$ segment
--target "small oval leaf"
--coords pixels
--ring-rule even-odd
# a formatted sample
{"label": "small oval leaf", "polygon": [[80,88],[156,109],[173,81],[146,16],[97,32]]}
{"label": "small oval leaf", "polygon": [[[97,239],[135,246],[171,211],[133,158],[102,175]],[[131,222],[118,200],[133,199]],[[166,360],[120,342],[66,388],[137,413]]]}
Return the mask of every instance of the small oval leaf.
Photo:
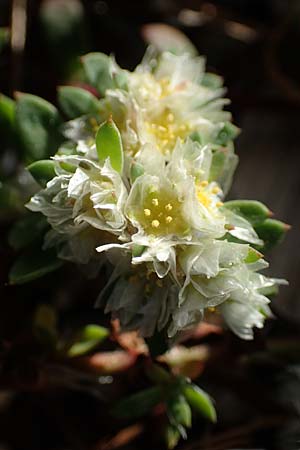
{"label": "small oval leaf", "polygon": [[224,207],[241,216],[251,223],[252,225],[256,225],[262,222],[272,215],[271,211],[263,204],[261,202],[253,200],[233,200],[224,203]]}
{"label": "small oval leaf", "polygon": [[59,104],[62,110],[66,116],[70,119],[75,119],[75,118],[83,115],[97,113],[100,109],[98,100],[94,95],[85,89],[79,87],[71,86],[62,86],[58,88],[58,98]]}
{"label": "small oval leaf", "polygon": [[197,411],[202,415],[212,422],[216,422],[217,418],[215,409],[212,400],[208,394],[197,386],[193,384],[187,384],[183,389],[183,393],[186,399],[192,408]]}
{"label": "small oval leaf", "polygon": [[40,160],[35,162],[34,162],[27,167],[27,169],[35,180],[40,186],[45,187],[48,181],[55,177],[56,173],[55,172],[55,162],[52,160]]}
{"label": "small oval leaf", "polygon": [[98,156],[100,162],[104,163],[107,158],[110,158],[110,162],[113,169],[122,174],[123,168],[123,159],[124,159],[122,142],[120,132],[115,124],[112,119],[109,119],[100,126],[96,135],[96,145]]}
{"label": "small oval leaf", "polygon": [[187,428],[191,427],[191,423],[192,419],[191,409],[187,401],[183,395],[179,394],[180,395],[171,395],[167,402],[167,411],[169,419],[172,424],[177,427],[181,425]]}
{"label": "small oval leaf", "polygon": [[98,346],[102,341],[106,339],[109,334],[109,329],[93,324],[84,326],[82,330],[80,330],[76,338],[76,342],[72,344],[68,351],[68,355],[71,357],[75,357],[80,356],[89,352]]}
{"label": "small oval leaf", "polygon": [[126,89],[127,84],[127,80],[126,71],[122,70],[116,63],[113,58],[102,53],[90,53],[82,57],[82,61],[85,72],[89,83],[96,88],[101,95],[105,95],[106,89],[116,89],[114,88]]}
{"label": "small oval leaf", "polygon": [[282,241],[286,233],[290,228],[290,226],[278,220],[272,219],[266,219],[265,221],[255,226],[255,230],[260,238],[264,241],[264,245],[262,250],[265,251],[270,249]]}
{"label": "small oval leaf", "polygon": [[63,139],[60,130],[62,122],[61,118],[56,108],[50,103],[43,99],[31,94],[18,93],[17,97],[16,116],[16,123],[18,132],[25,154],[25,160],[30,162],[46,158],[54,154],[59,146]]}

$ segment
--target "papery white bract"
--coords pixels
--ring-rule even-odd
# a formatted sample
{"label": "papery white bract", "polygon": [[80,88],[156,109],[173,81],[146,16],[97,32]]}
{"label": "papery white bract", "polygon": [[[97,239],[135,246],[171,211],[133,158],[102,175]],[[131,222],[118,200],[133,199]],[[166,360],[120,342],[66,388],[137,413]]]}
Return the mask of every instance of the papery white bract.
{"label": "papery white bract", "polygon": [[[98,112],[74,119],[64,126],[64,135],[70,141],[61,147],[54,158],[56,175],[45,188],[35,194],[27,205],[29,209],[45,214],[51,227],[45,238],[45,247],[56,246],[59,257],[83,264],[92,263],[96,267],[104,263],[110,267],[111,275],[99,298],[104,310],[120,320],[122,329],[138,330],[142,336],[151,336],[157,331],[165,330],[170,337],[206,318],[213,312],[226,323],[231,330],[243,339],[252,339],[254,327],[261,328],[266,317],[270,317],[269,300],[263,293],[266,288],[274,287],[283,281],[265,277],[257,272],[268,265],[251,245],[260,247],[264,244],[248,219],[231,211],[222,203],[228,191],[237,162],[233,141],[239,130],[230,123],[231,115],[222,109],[229,101],[223,97],[225,91],[220,77],[205,73],[205,62],[203,58],[187,54],[175,55],[169,52],[158,54],[149,49],[144,59],[134,72],[126,72],[126,84],[116,84],[111,73],[107,79],[108,87],[103,90]],[[120,132],[124,154],[124,167],[120,174],[111,167],[109,156],[104,163],[99,163],[95,142],[95,135],[100,125],[108,119],[114,121]],[[97,272],[88,266],[91,275]],[[115,67],[113,59],[110,67]]]}

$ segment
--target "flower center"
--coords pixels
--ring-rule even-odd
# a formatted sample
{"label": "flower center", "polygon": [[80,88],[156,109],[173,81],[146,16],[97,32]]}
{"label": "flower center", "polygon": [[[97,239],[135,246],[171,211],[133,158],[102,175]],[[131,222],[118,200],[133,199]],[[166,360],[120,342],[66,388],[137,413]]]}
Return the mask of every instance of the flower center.
{"label": "flower center", "polygon": [[188,232],[189,228],[181,213],[181,203],[178,198],[165,190],[162,190],[151,192],[145,197],[141,212],[137,214],[137,219],[147,233],[155,236],[166,235],[183,235]]}
{"label": "flower center", "polygon": [[166,153],[166,152],[174,147],[178,138],[182,141],[190,134],[192,130],[191,126],[187,123],[181,123],[176,120],[173,114],[168,107],[163,112],[149,121],[146,121],[145,123],[148,133],[152,134],[156,138],[156,142],[159,149],[162,153]]}

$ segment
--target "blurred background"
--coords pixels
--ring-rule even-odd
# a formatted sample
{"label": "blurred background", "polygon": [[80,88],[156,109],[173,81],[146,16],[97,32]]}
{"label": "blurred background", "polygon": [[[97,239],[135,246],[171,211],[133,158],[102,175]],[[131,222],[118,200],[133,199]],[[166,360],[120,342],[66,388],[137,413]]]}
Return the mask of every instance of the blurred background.
{"label": "blurred background", "polygon": [[[115,54],[117,62],[124,68],[132,69],[138,64],[153,33],[149,24],[160,23],[160,27],[155,29],[155,40],[163,40],[167,32],[164,23],[183,31],[206,59],[208,69],[223,76],[228,90],[234,121],[243,131],[235,143],[240,162],[230,194],[231,198],[257,199],[267,204],[277,217],[292,226],[284,242],[267,257],[271,264],[270,274],[288,279],[290,285],[281,289],[273,304],[274,313],[280,318],[280,325],[272,325],[278,335],[292,336],[295,343],[299,341],[300,311],[300,250],[300,169],[300,0],[217,0],[209,2],[198,0],[134,0],[130,1],[70,0],[0,0],[0,92],[12,97],[18,91],[34,93],[56,104],[56,85],[76,82],[80,73],[79,56],[91,51],[98,51]],[[102,416],[99,424],[99,404],[79,394],[66,399],[57,393],[39,395],[24,393],[13,407],[6,409],[4,396],[0,406],[0,449],[36,450],[45,449],[102,449],[111,447],[95,446],[106,423]],[[26,304],[20,305],[20,317],[13,324],[8,320],[16,305],[15,299],[21,292],[5,288],[8,267],[12,260],[12,255],[3,238],[9,226],[9,218],[1,216],[1,299],[8,299],[6,308],[1,307],[0,325],[6,338],[15,334],[22,325],[22,313],[26,317]],[[296,450],[300,445],[283,438],[290,430],[298,427],[298,423],[291,422],[287,431],[276,424],[277,432],[267,425],[249,432],[245,447],[257,445],[267,449]],[[181,448],[215,450],[234,448],[225,443],[227,422],[236,422],[241,406],[237,397],[224,426],[225,441],[183,444]],[[299,410],[300,394],[298,374],[294,386],[289,384],[287,396],[297,402]],[[26,298],[32,297],[32,287],[25,287],[23,293]],[[126,448],[149,448],[143,439],[136,447],[130,445]],[[36,291],[41,295],[45,286],[39,284]],[[226,404],[223,388],[223,393],[218,400]],[[73,412],[79,405],[81,410],[76,417]],[[263,383],[272,384],[268,374]],[[44,405],[50,401],[51,414]],[[9,150],[9,144],[5,149],[3,159]],[[74,440],[75,429],[79,434]],[[264,402],[270,402],[271,394]],[[66,417],[72,418],[64,423]]]}

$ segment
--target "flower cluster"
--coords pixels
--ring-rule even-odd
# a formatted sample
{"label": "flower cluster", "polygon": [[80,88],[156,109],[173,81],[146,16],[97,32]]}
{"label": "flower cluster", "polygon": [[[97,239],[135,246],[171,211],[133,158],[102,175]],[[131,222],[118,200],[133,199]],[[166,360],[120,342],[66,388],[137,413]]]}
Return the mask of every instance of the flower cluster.
{"label": "flower cluster", "polygon": [[[223,96],[222,79],[215,75],[206,73],[203,58],[187,54],[177,55],[167,52],[158,55],[150,48],[140,65],[132,72],[121,70],[113,59],[100,54],[88,54],[85,61],[86,72],[92,79],[91,68],[102,64],[96,75],[101,77],[100,100],[94,98],[90,112],[68,122],[64,128],[65,142],[52,159],[55,173],[44,188],[35,194],[27,205],[30,210],[41,212],[52,226],[45,239],[45,248],[56,246],[59,257],[84,265],[90,274],[95,274],[103,264],[111,271],[108,283],[100,295],[98,303],[120,320],[123,329],[135,329],[147,337],[166,329],[170,337],[214,314],[220,314],[228,326],[241,338],[252,339],[254,327],[261,328],[266,317],[270,316],[269,299],[266,295],[282,280],[271,279],[257,272],[267,266],[259,250],[264,244],[257,233],[253,220],[233,206],[234,202],[222,203],[228,191],[237,162],[232,141],[239,131],[231,122],[230,113],[222,109],[228,102]],[[261,220],[266,220],[269,210],[253,201],[249,207],[260,208]]]}

